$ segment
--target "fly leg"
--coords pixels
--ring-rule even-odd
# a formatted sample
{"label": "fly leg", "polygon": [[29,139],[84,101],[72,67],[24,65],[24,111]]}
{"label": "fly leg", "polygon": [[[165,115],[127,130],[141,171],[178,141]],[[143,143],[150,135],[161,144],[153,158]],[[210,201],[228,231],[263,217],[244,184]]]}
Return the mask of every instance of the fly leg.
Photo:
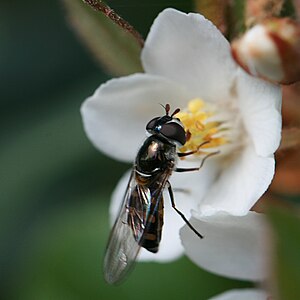
{"label": "fly leg", "polygon": [[[205,161],[206,161],[206,159],[212,156],[220,153],[218,150],[217,152],[213,152],[208,154],[203,158],[199,167],[189,168],[176,168],[175,171],[178,172],[183,172],[196,171],[200,170],[203,166]],[[183,153],[181,154],[185,154],[187,153]],[[191,152],[187,152],[188,153],[189,153]],[[190,151],[192,152],[194,151]],[[190,154],[194,154],[192,153]]]}
{"label": "fly leg", "polygon": [[183,157],[191,155],[197,153],[202,146],[209,143],[209,141],[205,141],[199,145],[196,150],[191,151],[182,153],[178,152],[180,153],[177,153],[178,157]]}
{"label": "fly leg", "polygon": [[181,211],[177,209],[175,205],[174,196],[170,182],[168,182],[168,190],[170,197],[172,207],[181,217],[184,221],[189,227],[198,237],[202,239],[203,237],[192,225],[187,219]]}
{"label": "fly leg", "polygon": [[[220,153],[220,151],[216,151],[208,154],[203,158],[199,167],[191,168],[176,168],[175,171],[180,172],[192,171],[196,171],[200,170],[203,166],[206,159],[212,156]],[[177,153],[178,157],[184,157],[197,153],[202,146],[209,143],[209,141],[205,141],[198,146],[196,150],[191,151],[182,153]]]}

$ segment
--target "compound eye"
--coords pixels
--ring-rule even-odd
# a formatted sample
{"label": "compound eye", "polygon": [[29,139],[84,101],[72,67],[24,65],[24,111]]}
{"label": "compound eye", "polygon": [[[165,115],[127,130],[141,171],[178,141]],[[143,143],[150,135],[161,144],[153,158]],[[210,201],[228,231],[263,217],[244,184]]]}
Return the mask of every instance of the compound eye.
{"label": "compound eye", "polygon": [[146,130],[149,131],[154,130],[156,126],[157,120],[161,117],[157,117],[153,118],[151,121],[150,120],[146,126]]}
{"label": "compound eye", "polygon": [[186,142],[186,134],[184,129],[180,124],[173,122],[169,123],[167,123],[163,125],[160,131],[161,134],[168,138],[176,141],[182,145],[184,145]]}

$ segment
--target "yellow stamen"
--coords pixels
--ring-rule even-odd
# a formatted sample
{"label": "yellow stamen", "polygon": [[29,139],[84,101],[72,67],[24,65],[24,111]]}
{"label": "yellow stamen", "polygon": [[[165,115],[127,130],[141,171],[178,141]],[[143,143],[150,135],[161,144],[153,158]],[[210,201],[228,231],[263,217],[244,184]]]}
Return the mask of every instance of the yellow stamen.
{"label": "yellow stamen", "polygon": [[[224,133],[227,129],[221,126],[223,122],[215,121],[211,121],[208,119],[215,115],[215,112],[208,108],[209,105],[205,103],[202,99],[197,98],[189,101],[188,105],[186,110],[181,111],[175,116],[180,119],[184,126],[186,131],[190,137],[187,141],[184,146],[180,148],[180,152],[195,151],[198,149],[197,154],[205,154],[209,153],[209,148],[215,148],[225,144],[229,142],[229,141]],[[199,148],[202,143],[206,143],[202,146]]]}

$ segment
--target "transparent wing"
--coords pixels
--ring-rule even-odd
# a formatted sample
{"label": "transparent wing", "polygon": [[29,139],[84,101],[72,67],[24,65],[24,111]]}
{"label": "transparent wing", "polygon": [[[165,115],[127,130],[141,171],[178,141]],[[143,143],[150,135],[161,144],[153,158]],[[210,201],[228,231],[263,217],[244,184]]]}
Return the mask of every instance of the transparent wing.
{"label": "transparent wing", "polygon": [[132,268],[141,247],[139,242],[143,235],[146,221],[146,216],[148,208],[151,202],[149,193],[147,188],[143,188],[136,183],[134,171],[132,171],[131,175],[118,216],[112,229],[106,250],[104,261],[104,275],[107,282],[113,284],[117,283],[123,279]]}
{"label": "transparent wing", "polygon": [[108,243],[104,260],[104,275],[107,282],[113,284],[120,282],[132,268],[141,247],[142,246],[152,252],[157,252],[160,240],[163,221],[163,200],[162,193],[164,188],[171,173],[171,169],[143,180],[147,180],[147,184],[139,185],[136,181],[135,176],[135,172],[133,169],[118,216],[112,229]]}

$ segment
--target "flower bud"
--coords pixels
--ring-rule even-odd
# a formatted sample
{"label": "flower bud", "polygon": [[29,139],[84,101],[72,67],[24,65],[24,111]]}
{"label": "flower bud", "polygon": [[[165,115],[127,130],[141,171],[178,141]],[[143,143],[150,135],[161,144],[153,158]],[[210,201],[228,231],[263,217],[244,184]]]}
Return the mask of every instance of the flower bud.
{"label": "flower bud", "polygon": [[237,63],[250,74],[256,76],[275,82],[283,84],[289,84],[300,80],[300,24],[290,19],[286,18],[282,19],[278,18],[271,18],[264,21],[263,23],[256,25],[248,31],[243,36],[232,43],[232,54]]}

